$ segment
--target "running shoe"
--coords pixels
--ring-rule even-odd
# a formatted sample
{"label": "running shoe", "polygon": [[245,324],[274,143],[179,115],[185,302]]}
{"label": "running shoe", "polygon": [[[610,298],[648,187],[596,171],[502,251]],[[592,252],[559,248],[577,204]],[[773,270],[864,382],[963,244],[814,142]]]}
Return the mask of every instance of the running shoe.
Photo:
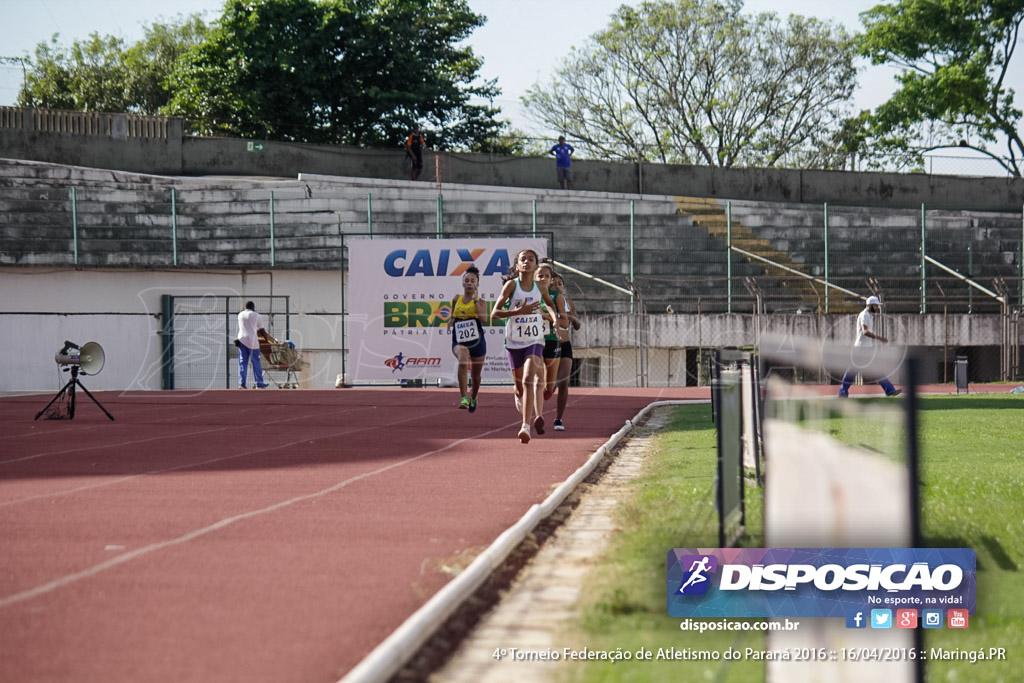
{"label": "running shoe", "polygon": [[899,389],[895,389],[894,391],[888,394],[886,395],[890,397],[895,397],[901,395],[903,392]]}
{"label": "running shoe", "polygon": [[549,391],[545,389],[543,393],[543,397],[545,401],[550,399],[554,394],[554,392],[553,391]]}
{"label": "running shoe", "polygon": [[470,404],[469,399],[466,397],[462,397],[461,401],[458,407],[459,409],[463,409],[464,410],[469,408]]}
{"label": "running shoe", "polygon": [[538,435],[542,435],[546,432],[544,431],[545,421],[543,415],[537,415],[534,420],[533,425]]}
{"label": "running shoe", "polygon": [[561,419],[556,419],[553,424],[553,429],[556,431],[564,431],[565,427]]}
{"label": "running shoe", "polygon": [[518,434],[520,441],[524,444],[529,443],[531,437],[530,430],[530,426],[524,423],[521,427]]}
{"label": "running shoe", "polygon": [[469,402],[468,408],[468,412],[471,413],[475,412],[475,411],[477,407],[477,400],[472,398]]}

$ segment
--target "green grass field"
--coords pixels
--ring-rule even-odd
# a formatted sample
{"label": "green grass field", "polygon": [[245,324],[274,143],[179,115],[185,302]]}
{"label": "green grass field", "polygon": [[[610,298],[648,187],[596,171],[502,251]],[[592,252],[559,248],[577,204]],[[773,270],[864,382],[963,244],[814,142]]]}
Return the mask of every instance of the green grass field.
{"label": "green grass field", "polygon": [[[972,650],[1005,647],[1008,660],[971,663],[964,661],[928,662],[926,681],[1017,681],[1024,678],[1024,579],[1020,568],[1024,561],[1024,396],[923,397],[920,409],[922,522],[927,545],[974,548],[978,557],[978,610],[966,631],[928,630],[924,646]],[[712,487],[716,453],[715,431],[706,405],[673,408],[671,420],[656,439],[656,452],[636,485],[633,499],[619,508],[620,532],[587,579],[581,619],[565,633],[565,645],[608,651],[669,648],[725,651],[727,647],[763,649],[764,635],[747,632],[680,633],[679,620],[667,616],[665,590],[665,554],[672,547],[718,546]],[[696,680],[748,682],[764,680],[764,664],[748,660],[736,662],[651,661],[644,662],[592,663],[565,669],[564,679],[577,682]],[[761,489],[746,487],[747,533],[740,545],[751,547],[762,546]]]}

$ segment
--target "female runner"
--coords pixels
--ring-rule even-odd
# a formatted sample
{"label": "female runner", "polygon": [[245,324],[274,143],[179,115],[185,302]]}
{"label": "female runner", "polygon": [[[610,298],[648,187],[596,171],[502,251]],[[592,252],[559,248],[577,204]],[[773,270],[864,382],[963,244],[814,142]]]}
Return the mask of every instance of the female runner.
{"label": "female runner", "polygon": [[525,249],[518,252],[508,277],[492,309],[491,318],[505,320],[505,346],[515,384],[516,403],[522,417],[522,425],[517,436],[523,444],[531,440],[531,421],[538,435],[544,434],[544,419],[540,411],[544,381],[542,313],[540,309],[542,301],[547,307],[547,313],[555,324],[562,319],[550,298],[533,279],[538,266],[537,253],[530,249]]}
{"label": "female runner", "polygon": [[[484,337],[483,323],[487,320],[486,305],[478,295],[479,287],[479,269],[470,265],[462,279],[464,292],[453,300],[450,326],[452,337],[452,350],[459,364],[457,373],[461,397],[459,409],[467,409],[471,413],[476,411],[482,369],[486,355],[486,341]],[[471,371],[472,388],[470,393],[467,384],[467,377]]]}
{"label": "female runner", "polygon": [[[559,366],[560,346],[559,339],[557,332],[562,328],[552,326],[545,321],[545,331],[543,356],[545,367],[545,385],[543,395],[544,402],[554,395],[557,371]],[[542,290],[547,292],[558,311],[564,310],[559,291],[553,284],[554,279],[558,274],[553,268],[551,259],[542,259],[538,268],[535,278]]]}
{"label": "female runner", "polygon": [[[560,327],[556,329],[560,343],[560,349],[559,364],[557,370],[557,412],[553,427],[556,431],[564,431],[565,427],[562,419],[567,403],[569,387],[569,381],[573,364],[573,352],[569,327]],[[556,275],[553,280],[553,285],[561,294],[560,301],[572,330],[579,330],[581,325],[574,302],[566,297],[564,283],[560,275]]]}

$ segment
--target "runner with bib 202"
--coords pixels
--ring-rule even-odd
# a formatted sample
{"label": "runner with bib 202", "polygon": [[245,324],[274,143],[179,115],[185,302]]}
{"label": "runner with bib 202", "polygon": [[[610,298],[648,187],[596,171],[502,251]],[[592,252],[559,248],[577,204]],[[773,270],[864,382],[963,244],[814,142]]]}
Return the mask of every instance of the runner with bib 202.
{"label": "runner with bib 202", "polygon": [[[519,251],[491,313],[491,318],[505,320],[505,347],[513,377],[516,406],[522,417],[522,425],[517,436],[523,444],[531,440],[531,423],[538,435],[544,434],[544,419],[542,413],[545,368],[543,359],[544,337],[544,324],[542,316],[547,315],[553,325],[565,325],[564,318],[549,297],[534,280],[538,265],[538,255],[531,248]],[[542,302],[547,310],[541,309]]]}
{"label": "runner with bib 202", "polygon": [[[478,296],[479,286],[479,269],[471,265],[464,274],[462,280],[464,292],[453,299],[450,323],[452,338],[452,351],[459,363],[457,373],[461,397],[459,409],[467,409],[471,413],[475,412],[481,379],[481,373],[486,357],[486,341],[484,337],[483,325],[487,320],[486,303]],[[470,391],[467,380],[470,372],[472,386]]]}

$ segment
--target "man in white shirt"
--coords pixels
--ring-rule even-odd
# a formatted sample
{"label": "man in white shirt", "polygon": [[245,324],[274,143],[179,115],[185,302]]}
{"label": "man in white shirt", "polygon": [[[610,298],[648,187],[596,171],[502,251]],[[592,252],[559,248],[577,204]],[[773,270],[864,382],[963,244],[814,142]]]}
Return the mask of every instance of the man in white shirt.
{"label": "man in white shirt", "polygon": [[[847,397],[849,389],[857,373],[857,368],[870,362],[871,350],[876,339],[881,343],[887,343],[888,339],[875,333],[875,316],[880,313],[881,305],[880,299],[876,296],[871,296],[867,299],[865,309],[861,311],[857,318],[856,339],[854,345],[854,367],[847,369],[843,377],[838,397]],[[903,392],[895,388],[888,379],[883,378],[876,381],[884,389],[886,396],[896,396]]]}
{"label": "man in white shirt", "polygon": [[248,366],[251,362],[254,377],[257,388],[265,388],[269,385],[264,382],[260,358],[259,335],[263,330],[263,321],[261,315],[255,311],[255,304],[248,300],[243,311],[238,314],[238,330],[236,342],[239,352],[239,388],[246,388]]}

